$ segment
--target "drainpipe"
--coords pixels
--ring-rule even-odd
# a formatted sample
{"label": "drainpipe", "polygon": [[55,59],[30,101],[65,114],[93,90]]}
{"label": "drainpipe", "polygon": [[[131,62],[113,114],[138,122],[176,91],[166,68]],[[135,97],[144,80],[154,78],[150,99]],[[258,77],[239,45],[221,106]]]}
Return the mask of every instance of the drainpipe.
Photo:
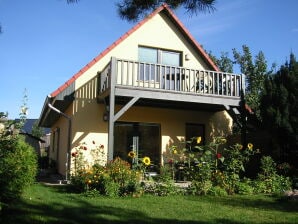
{"label": "drainpipe", "polygon": [[69,181],[70,173],[70,168],[71,158],[70,154],[71,150],[71,117],[70,117],[66,114],[59,110],[49,103],[48,102],[48,107],[54,111],[61,115],[68,120],[68,137],[67,146],[66,163],[66,175],[65,177],[67,183]]}

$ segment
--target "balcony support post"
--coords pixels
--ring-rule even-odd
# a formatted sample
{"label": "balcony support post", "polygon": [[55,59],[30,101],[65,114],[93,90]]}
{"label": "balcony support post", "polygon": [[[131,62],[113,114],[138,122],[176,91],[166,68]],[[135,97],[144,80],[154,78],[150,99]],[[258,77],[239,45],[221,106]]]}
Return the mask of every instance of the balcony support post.
{"label": "balcony support post", "polygon": [[115,88],[117,75],[116,77],[117,72],[116,59],[117,58],[112,57],[111,61],[110,86],[110,93],[109,98],[110,96],[109,105],[110,103],[109,108],[108,114],[109,112],[108,127],[108,150],[107,161],[109,161],[113,160],[114,142],[114,134],[115,108]]}

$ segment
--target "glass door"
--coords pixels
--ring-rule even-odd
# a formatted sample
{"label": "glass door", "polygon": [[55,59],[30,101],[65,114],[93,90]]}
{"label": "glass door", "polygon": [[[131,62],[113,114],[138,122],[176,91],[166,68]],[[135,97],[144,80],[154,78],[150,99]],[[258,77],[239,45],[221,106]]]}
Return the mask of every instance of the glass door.
{"label": "glass door", "polygon": [[160,134],[160,125],[153,123],[119,122],[115,122],[114,141],[114,158],[119,157],[126,160],[129,157],[127,156],[130,151],[134,151],[137,157],[135,161],[137,161],[137,158],[142,158],[147,156],[151,159],[151,163],[155,165],[160,165],[161,154],[160,143],[161,139]]}

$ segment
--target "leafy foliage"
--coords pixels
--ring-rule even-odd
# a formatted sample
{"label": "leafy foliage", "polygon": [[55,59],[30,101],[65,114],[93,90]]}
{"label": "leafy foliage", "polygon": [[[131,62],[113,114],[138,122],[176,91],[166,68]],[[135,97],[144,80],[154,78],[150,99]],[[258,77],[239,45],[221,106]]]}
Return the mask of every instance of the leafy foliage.
{"label": "leafy foliage", "polygon": [[229,58],[228,52],[221,52],[220,58],[218,58],[210,52],[209,51],[209,56],[218,67],[220,70],[220,71],[224,72],[233,73],[233,60]]}
{"label": "leafy foliage", "polygon": [[34,182],[37,170],[37,156],[33,148],[25,142],[21,137],[12,135],[0,135],[0,178],[1,182],[0,189],[0,201],[5,202],[10,202],[15,199],[19,198],[25,187],[26,187]]}
{"label": "leafy foliage", "polygon": [[130,21],[136,21],[145,16],[151,12],[159,6],[165,3],[169,5],[171,8],[175,9],[181,6],[188,12],[192,14],[196,14],[200,11],[201,12],[212,12],[215,10],[214,6],[215,0],[122,0],[117,3],[118,12],[121,18]]}
{"label": "leafy foliage", "polygon": [[31,134],[36,137],[40,138],[40,137],[44,136],[44,128],[39,127],[38,125],[38,121],[37,121],[33,124],[32,129],[32,130]]}
{"label": "leafy foliage", "polygon": [[75,164],[75,169],[72,176],[71,181],[73,188],[74,189],[80,192],[90,192],[93,194],[88,194],[89,196],[94,194],[95,190],[99,194],[114,197],[129,195],[139,193],[139,180],[141,175],[142,175],[139,171],[131,169],[131,164],[119,158],[115,158],[114,160],[109,162],[105,165],[102,162],[102,152],[104,148],[100,147],[94,150],[90,150],[93,155],[93,159],[96,162],[89,164],[85,157],[86,157],[85,151],[89,150],[85,144],[81,144],[83,145],[78,146],[72,154]]}
{"label": "leafy foliage", "polygon": [[241,73],[245,74],[246,76],[247,85],[246,90],[245,99],[248,105],[252,108],[259,119],[260,119],[260,97],[262,92],[264,88],[264,81],[266,77],[267,73],[267,62],[264,55],[262,51],[257,54],[254,61],[250,51],[249,47],[243,44],[242,49],[242,54],[235,49],[233,49],[233,53],[235,61],[240,67]]}
{"label": "leafy foliage", "polygon": [[280,193],[291,189],[291,182],[288,177],[286,177],[277,174],[277,166],[273,159],[269,156],[263,156],[261,160],[261,170],[256,181],[255,182],[255,191],[258,193]]}
{"label": "leafy foliage", "polygon": [[[216,0],[119,0],[117,4],[116,4],[118,11],[119,16],[123,19],[130,21],[137,21],[141,18],[146,16],[158,7],[163,4],[168,4],[171,8],[175,9],[179,7],[183,7],[188,13],[192,14],[196,14],[199,12],[205,12],[212,13],[215,9],[214,4]],[[75,3],[79,2],[79,0],[65,0],[69,3]]]}
{"label": "leafy foliage", "polygon": [[298,157],[298,138],[297,140],[298,132],[298,91],[297,87],[298,83],[298,64],[293,53],[290,56],[290,62],[281,67],[277,73],[266,78],[264,92],[261,99],[261,114],[263,121],[264,128],[270,133],[272,141],[271,145],[274,158],[285,162],[289,162],[294,165],[297,163]]}

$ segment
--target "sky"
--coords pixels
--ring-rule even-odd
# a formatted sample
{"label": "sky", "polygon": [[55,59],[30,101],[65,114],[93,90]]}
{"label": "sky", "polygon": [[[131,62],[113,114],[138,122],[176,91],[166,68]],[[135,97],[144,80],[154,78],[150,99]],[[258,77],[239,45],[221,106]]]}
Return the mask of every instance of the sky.
{"label": "sky", "polygon": [[[0,0],[0,22],[2,29],[0,36],[0,112],[7,112],[10,119],[19,118],[20,108],[24,103],[24,96],[27,95],[25,102],[29,108],[27,118],[39,118],[46,96],[54,91],[131,28],[136,24],[119,19],[115,4],[118,0],[81,0],[76,4],[67,4],[65,0]],[[227,52],[232,59],[232,48],[241,51],[243,45],[247,45],[251,50],[253,57],[260,51],[264,52],[269,68],[274,62],[279,66],[284,64],[292,51],[298,58],[298,0],[217,0],[215,4],[216,9],[212,14],[204,13],[190,16],[181,8],[174,12],[191,34],[207,51],[211,51],[215,56],[220,56],[221,52]]]}

